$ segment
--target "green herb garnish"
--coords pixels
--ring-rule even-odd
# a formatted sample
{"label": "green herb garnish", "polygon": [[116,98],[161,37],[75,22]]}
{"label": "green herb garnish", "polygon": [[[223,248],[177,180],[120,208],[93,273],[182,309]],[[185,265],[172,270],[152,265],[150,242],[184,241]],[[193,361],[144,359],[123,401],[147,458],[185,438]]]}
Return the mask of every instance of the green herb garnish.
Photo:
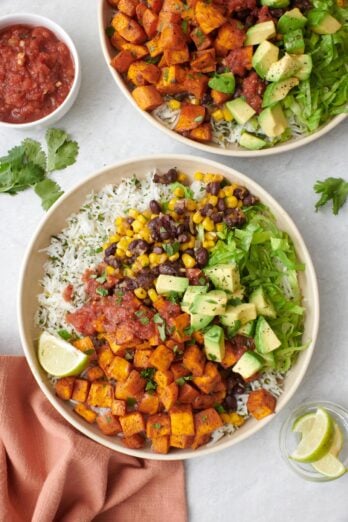
{"label": "green herb garnish", "polygon": [[341,178],[334,178],[330,177],[323,181],[317,181],[314,187],[315,192],[322,195],[315,206],[317,212],[320,207],[324,206],[328,201],[332,200],[332,210],[335,215],[337,215],[339,211],[346,201],[348,196],[348,182]]}
{"label": "green herb garnish", "polygon": [[62,329],[57,331],[58,335],[63,339],[67,341],[71,340],[73,337],[71,333],[64,329]]}
{"label": "green herb garnish", "polygon": [[108,295],[108,290],[102,287],[98,287],[97,289],[96,287],[96,293],[99,295],[104,297]]}
{"label": "green herb garnish", "polygon": [[193,378],[193,376],[191,375],[187,376],[184,376],[180,377],[174,381],[180,386],[183,386],[186,382],[192,380]]}

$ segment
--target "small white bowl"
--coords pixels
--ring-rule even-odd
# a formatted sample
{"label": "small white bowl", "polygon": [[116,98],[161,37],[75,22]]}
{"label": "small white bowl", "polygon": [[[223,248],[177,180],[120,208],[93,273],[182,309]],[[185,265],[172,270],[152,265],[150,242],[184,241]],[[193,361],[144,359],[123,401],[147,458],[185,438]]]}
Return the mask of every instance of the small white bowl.
{"label": "small white bowl", "polygon": [[77,97],[80,88],[81,80],[81,68],[79,58],[75,44],[65,30],[53,21],[40,15],[25,13],[11,14],[0,17],[0,31],[7,27],[15,25],[27,25],[35,27],[44,27],[52,31],[57,38],[66,44],[70,51],[73,60],[75,71],[75,77],[69,93],[63,103],[52,112],[41,119],[25,123],[11,123],[0,121],[0,126],[7,128],[21,130],[36,128],[40,128],[50,126],[62,118],[72,107]]}

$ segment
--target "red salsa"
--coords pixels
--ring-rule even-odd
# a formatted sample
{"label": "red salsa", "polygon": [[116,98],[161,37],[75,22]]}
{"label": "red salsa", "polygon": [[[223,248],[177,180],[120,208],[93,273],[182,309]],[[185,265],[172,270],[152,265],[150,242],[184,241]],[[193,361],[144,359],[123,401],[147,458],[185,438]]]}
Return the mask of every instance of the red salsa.
{"label": "red salsa", "polygon": [[75,72],[72,56],[66,44],[61,41],[49,30],[43,27],[32,27],[24,25],[9,26],[0,32],[0,121],[12,123],[25,123],[38,120],[51,113],[62,104],[68,95],[74,80]]}

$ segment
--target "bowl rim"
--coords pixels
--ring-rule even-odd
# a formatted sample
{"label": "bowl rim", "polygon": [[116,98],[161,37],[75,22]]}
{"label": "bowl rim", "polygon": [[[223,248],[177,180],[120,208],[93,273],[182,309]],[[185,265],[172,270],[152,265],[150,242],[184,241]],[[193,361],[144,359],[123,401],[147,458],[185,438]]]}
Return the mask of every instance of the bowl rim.
{"label": "bowl rim", "polygon": [[334,117],[316,131],[299,139],[294,139],[270,148],[262,149],[255,151],[244,149],[230,149],[198,142],[185,137],[162,124],[153,116],[149,113],[140,109],[125,84],[121,76],[110,64],[111,57],[108,48],[104,24],[104,9],[108,4],[107,0],[101,0],[98,9],[98,18],[99,36],[102,50],[106,64],[114,80],[121,91],[136,109],[145,119],[161,131],[185,145],[206,152],[223,156],[256,158],[266,156],[288,152],[308,144],[315,140],[319,139],[342,122],[348,116],[345,114],[341,114]]}
{"label": "bowl rim", "polygon": [[[66,98],[54,111],[39,119],[31,122],[21,123],[13,123],[0,121],[0,127],[11,129],[24,130],[38,126],[42,126],[49,125],[52,119],[56,120],[56,116],[63,111],[62,117],[68,111],[67,106],[74,101],[73,98],[77,96],[81,81],[81,64],[76,45],[71,37],[63,27],[53,20],[45,16],[34,13],[22,12],[18,13],[12,13],[0,16],[0,32],[7,26],[2,25],[7,22],[9,26],[18,24],[40,26],[47,28],[61,41],[67,45],[72,56],[75,69],[74,81]],[[21,22],[16,19],[24,19]]]}
{"label": "bowl rim", "polygon": [[[214,453],[232,446],[251,436],[273,420],[289,401],[297,390],[304,377],[313,354],[318,333],[320,312],[319,305],[319,296],[317,278],[311,257],[300,232],[290,216],[271,195],[256,182],[233,168],[222,164],[216,161],[192,155],[172,154],[163,154],[161,155],[136,157],[121,161],[98,170],[86,177],[68,191],[54,203],[39,224],[26,249],[20,272],[17,296],[17,317],[21,342],[27,362],[40,388],[53,407],[75,428],[93,440],[113,450],[136,457],[154,460],[184,460]],[[74,193],[78,192],[84,185],[105,174],[109,171],[121,170],[125,166],[133,165],[134,167],[145,162],[155,162],[164,161],[169,164],[177,161],[198,162],[211,169],[219,170],[224,169],[253,191],[255,189],[263,197],[265,196],[272,211],[277,216],[284,217],[292,230],[292,237],[296,236],[297,243],[303,258],[306,258],[306,273],[314,299],[311,307],[313,314],[313,325],[308,348],[303,353],[303,360],[297,370],[297,374],[290,390],[287,390],[283,404],[277,410],[276,414],[266,417],[260,421],[249,431],[230,438],[218,445],[204,446],[200,451],[188,450],[180,450],[180,453],[169,453],[165,455],[130,449],[122,446],[116,448],[112,441],[107,440],[100,435],[90,432],[87,425],[83,425],[63,408],[60,400],[55,396],[48,393],[48,385],[43,381],[38,368],[38,363],[31,354],[24,327],[24,317],[25,311],[22,305],[24,283],[26,276],[26,267],[32,254],[33,247],[47,221],[60,205]]]}

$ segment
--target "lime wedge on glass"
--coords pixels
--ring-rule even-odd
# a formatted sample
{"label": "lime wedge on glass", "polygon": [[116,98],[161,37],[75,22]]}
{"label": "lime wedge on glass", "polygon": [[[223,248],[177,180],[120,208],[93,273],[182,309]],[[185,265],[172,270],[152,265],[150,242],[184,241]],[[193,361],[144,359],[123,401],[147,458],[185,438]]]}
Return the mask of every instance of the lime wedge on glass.
{"label": "lime wedge on glass", "polygon": [[289,458],[291,458],[296,461],[310,463],[318,460],[328,453],[331,445],[334,431],[334,424],[332,418],[324,408],[318,408],[315,414],[312,425],[308,432],[304,433],[298,446]]}
{"label": "lime wedge on glass", "polygon": [[336,456],[329,452],[329,453],[319,460],[313,463],[312,464],[313,468],[323,475],[327,477],[333,478],[337,478],[343,475],[347,471],[345,467]]}
{"label": "lime wedge on glass", "polygon": [[302,435],[308,433],[312,427],[316,414],[315,412],[310,412],[299,417],[295,420],[292,426],[292,431],[301,433]]}
{"label": "lime wedge on glass", "polygon": [[46,332],[43,332],[39,338],[38,349],[38,358],[41,365],[44,370],[53,376],[62,377],[76,375],[82,372],[87,366],[89,361],[89,357],[69,343]]}

